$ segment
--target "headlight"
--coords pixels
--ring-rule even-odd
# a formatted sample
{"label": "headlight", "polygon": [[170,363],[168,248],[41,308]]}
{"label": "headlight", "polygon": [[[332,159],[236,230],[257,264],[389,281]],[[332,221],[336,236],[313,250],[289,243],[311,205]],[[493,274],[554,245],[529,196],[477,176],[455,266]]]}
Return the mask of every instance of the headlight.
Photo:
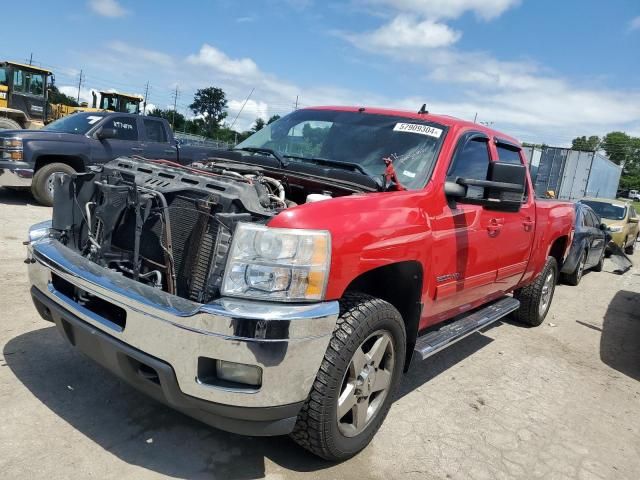
{"label": "headlight", "polygon": [[1,139],[0,144],[1,155],[0,156],[2,160],[6,160],[21,161],[23,158],[23,143],[21,138],[17,137],[7,138]]}
{"label": "headlight", "polygon": [[30,228],[28,234],[28,240],[30,244],[41,239],[49,235],[52,225],[52,220],[48,220],[32,225]]}
{"label": "headlight", "polygon": [[615,233],[620,232],[623,230],[623,226],[619,226],[617,225],[615,226],[609,226],[608,229],[610,232]]}
{"label": "headlight", "polygon": [[324,297],[330,265],[330,235],[328,231],[270,228],[265,226],[239,222],[234,234],[225,272],[222,289],[222,295],[286,301],[305,301],[320,300]]}

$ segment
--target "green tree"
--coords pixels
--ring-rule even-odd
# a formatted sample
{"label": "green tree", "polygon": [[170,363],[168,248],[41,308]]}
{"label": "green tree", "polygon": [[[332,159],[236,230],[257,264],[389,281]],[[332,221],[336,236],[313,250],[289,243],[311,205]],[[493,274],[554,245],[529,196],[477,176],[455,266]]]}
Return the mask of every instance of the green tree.
{"label": "green tree", "polygon": [[79,105],[75,99],[59,91],[56,85],[51,85],[48,95],[48,99],[51,104],[59,104],[76,107]]}
{"label": "green tree", "polygon": [[195,94],[193,103],[188,107],[197,115],[202,115],[204,118],[205,130],[208,135],[213,137],[215,132],[220,129],[222,121],[226,118],[227,114],[226,109],[228,104],[225,93],[222,89],[215,87],[209,87],[202,89],[198,89]]}
{"label": "green tree", "polygon": [[276,114],[268,118],[267,125],[272,123],[281,118],[281,116]]}
{"label": "green tree", "polygon": [[593,135],[587,138],[586,136],[578,137],[572,140],[572,149],[580,151],[597,151],[600,145],[601,139],[597,136]]}
{"label": "green tree", "polygon": [[176,131],[185,131],[185,125],[187,121],[184,115],[178,112],[174,112],[172,109],[168,109],[164,110],[162,109],[156,108],[148,113],[148,115],[163,118],[167,120],[171,124],[173,124],[173,129]]}
{"label": "green tree", "polygon": [[251,127],[251,132],[255,133],[256,132],[260,131],[261,129],[265,127],[266,123],[265,122],[262,118],[257,118],[252,128]]}
{"label": "green tree", "polygon": [[625,170],[630,169],[637,165],[640,165],[640,138],[632,137],[623,132],[616,131],[608,133],[603,139],[602,146],[610,159],[616,164],[625,166]]}

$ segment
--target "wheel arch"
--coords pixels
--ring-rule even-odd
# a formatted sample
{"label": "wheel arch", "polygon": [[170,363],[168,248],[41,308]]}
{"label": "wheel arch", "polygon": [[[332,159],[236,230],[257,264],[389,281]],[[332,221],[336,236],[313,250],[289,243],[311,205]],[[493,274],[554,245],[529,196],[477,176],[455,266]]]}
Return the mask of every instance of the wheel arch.
{"label": "wheel arch", "polygon": [[409,368],[414,347],[416,342],[422,310],[422,294],[424,273],[421,263],[417,261],[403,261],[374,268],[363,273],[351,281],[344,292],[358,292],[368,294],[386,301],[395,307],[401,315],[405,326],[407,338],[407,346],[404,370]]}
{"label": "wheel arch", "polygon": [[45,165],[53,163],[62,163],[67,165],[71,167],[78,172],[81,172],[85,170],[85,161],[80,157],[73,155],[45,155],[47,154],[37,157],[34,169],[34,173],[36,172]]}
{"label": "wheel arch", "polygon": [[552,242],[547,253],[547,257],[551,256],[551,257],[555,258],[558,266],[558,270],[561,270],[564,264],[570,245],[569,241],[569,237],[565,235],[557,238]]}

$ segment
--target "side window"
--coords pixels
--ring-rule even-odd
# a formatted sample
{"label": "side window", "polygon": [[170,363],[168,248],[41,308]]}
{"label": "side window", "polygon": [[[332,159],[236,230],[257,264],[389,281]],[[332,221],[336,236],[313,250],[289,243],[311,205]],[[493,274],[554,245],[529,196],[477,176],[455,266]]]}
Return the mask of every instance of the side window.
{"label": "side window", "polygon": [[14,72],[13,85],[13,90],[17,92],[21,92],[25,89],[23,85],[24,81],[23,72],[19,70],[15,70]]}
{"label": "side window", "polygon": [[[463,140],[464,144],[462,147],[457,149],[448,174],[449,178],[454,179],[457,177],[481,180],[486,180],[490,159],[488,145],[488,141],[485,137],[469,140]],[[483,198],[485,190],[481,187],[468,187],[467,193],[467,197],[472,198]]]}
{"label": "side window", "polygon": [[502,144],[497,144],[496,146],[498,154],[498,161],[500,162],[514,164],[522,164],[522,161],[520,157],[520,150],[515,148],[510,148]]}
{"label": "side window", "polygon": [[585,227],[589,227],[590,225],[590,219],[589,212],[585,210],[583,210],[581,216],[581,225]]}
{"label": "side window", "polygon": [[44,77],[42,74],[34,73],[26,73],[25,76],[26,81],[25,84],[25,92],[28,93],[39,96],[42,96],[44,92]]}
{"label": "side window", "polygon": [[136,118],[128,117],[113,117],[105,122],[103,128],[113,128],[117,133],[116,139],[119,140],[134,141],[138,141],[138,131]]}
{"label": "side window", "polygon": [[150,142],[167,143],[167,138],[164,126],[162,122],[148,119],[143,119],[144,126],[146,139]]}
{"label": "side window", "polygon": [[631,206],[630,209],[630,218],[636,218],[637,214],[636,213],[635,207]]}
{"label": "side window", "polygon": [[597,215],[593,212],[589,212],[591,218],[593,223],[594,228],[599,228],[601,222]]}

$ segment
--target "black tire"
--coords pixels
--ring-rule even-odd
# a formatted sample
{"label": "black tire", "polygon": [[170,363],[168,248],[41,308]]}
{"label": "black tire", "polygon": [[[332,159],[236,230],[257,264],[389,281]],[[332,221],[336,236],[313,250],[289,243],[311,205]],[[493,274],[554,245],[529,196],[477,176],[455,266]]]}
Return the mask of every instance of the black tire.
{"label": "black tire", "polygon": [[635,251],[635,245],[638,238],[637,236],[636,238],[634,238],[631,244],[625,248],[625,253],[629,255],[633,255]]}
{"label": "black tire", "polygon": [[[520,302],[520,307],[514,314],[516,320],[526,325],[533,326],[539,326],[544,320],[547,314],[552,301],[558,276],[558,269],[556,260],[552,257],[548,257],[542,271],[533,283],[516,291],[514,295]],[[545,308],[541,308],[541,301],[546,279],[551,274],[552,276],[551,289],[549,297]]]}
{"label": "black tire", "polygon": [[38,203],[47,206],[52,206],[53,202],[53,196],[48,183],[51,175],[59,173],[71,175],[77,172],[70,166],[62,163],[52,163],[44,166],[37,170],[33,176],[31,190],[34,197]]}
{"label": "black tire", "polygon": [[580,282],[585,269],[586,262],[587,256],[587,252],[585,249],[578,260],[576,267],[572,273],[563,275],[563,281],[569,285],[577,286]]}
{"label": "black tire", "polygon": [[23,129],[21,125],[15,121],[8,118],[0,118],[0,130],[16,130]]}
{"label": "black tire", "polygon": [[605,251],[604,247],[599,260],[599,261],[593,268],[593,270],[597,272],[601,272],[603,270],[604,264],[605,255]]}
{"label": "black tire", "polygon": [[[297,422],[291,436],[295,442],[320,457],[332,461],[341,461],[352,457],[367,446],[385,419],[394,397],[404,366],[406,351],[406,335],[405,328],[401,315],[392,305],[382,300],[364,294],[348,293],[340,302],[340,315],[318,373],[308,398],[298,416]],[[354,436],[346,436],[339,430],[337,414],[338,400],[350,365],[354,354],[372,334],[382,331],[390,334],[394,360],[391,377],[386,394],[375,414],[361,432]]]}

